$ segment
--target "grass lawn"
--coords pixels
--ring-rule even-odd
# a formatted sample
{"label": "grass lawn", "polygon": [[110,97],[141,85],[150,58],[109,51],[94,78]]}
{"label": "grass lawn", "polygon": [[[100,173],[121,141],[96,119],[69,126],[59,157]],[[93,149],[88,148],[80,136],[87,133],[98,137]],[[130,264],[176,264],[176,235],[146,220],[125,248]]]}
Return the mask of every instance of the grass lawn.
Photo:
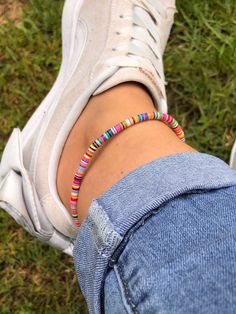
{"label": "grass lawn", "polygon": [[[188,142],[201,151],[213,154],[228,162],[231,148],[236,135],[236,6],[235,0],[197,0],[193,1],[177,1],[178,12],[165,57],[166,79],[168,83],[167,89],[170,111],[181,123],[186,132]],[[58,72],[61,57],[60,22],[63,0],[0,0],[0,150],[2,150],[13,127],[22,127],[50,88]],[[71,258],[64,255],[51,248],[40,243],[18,227],[9,216],[0,210],[0,275],[1,279],[0,290],[0,314],[17,313],[21,314],[36,313],[87,313],[85,302],[78,288]]]}

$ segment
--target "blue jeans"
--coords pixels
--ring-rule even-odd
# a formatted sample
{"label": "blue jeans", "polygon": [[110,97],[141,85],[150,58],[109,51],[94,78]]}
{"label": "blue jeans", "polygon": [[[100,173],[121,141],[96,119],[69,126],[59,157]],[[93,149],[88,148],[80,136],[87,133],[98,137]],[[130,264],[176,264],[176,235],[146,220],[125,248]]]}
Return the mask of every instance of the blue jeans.
{"label": "blue jeans", "polygon": [[120,180],[98,198],[92,201],[87,218],[82,225],[75,244],[74,253],[75,266],[81,289],[86,299],[90,313],[98,314],[103,313],[113,314],[132,313],[148,314],[165,313],[214,313],[236,313],[236,171],[231,170],[225,163],[216,157],[199,153],[182,153],[155,160],[136,169]]}

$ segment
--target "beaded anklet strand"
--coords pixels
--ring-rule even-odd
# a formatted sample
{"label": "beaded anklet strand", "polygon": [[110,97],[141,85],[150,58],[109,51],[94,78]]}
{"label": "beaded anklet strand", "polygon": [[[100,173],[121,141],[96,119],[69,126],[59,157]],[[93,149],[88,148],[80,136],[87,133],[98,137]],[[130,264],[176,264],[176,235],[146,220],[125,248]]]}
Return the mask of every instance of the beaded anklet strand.
{"label": "beaded anklet strand", "polygon": [[93,156],[97,149],[103,145],[107,140],[133,125],[146,121],[151,120],[158,120],[163,122],[171,127],[181,141],[185,141],[185,136],[183,131],[181,127],[178,123],[173,117],[168,114],[162,113],[156,111],[154,112],[147,113],[142,113],[126,119],[115,125],[111,128],[106,131],[90,145],[80,162],[80,163],[74,176],[72,187],[70,202],[71,212],[72,216],[77,227],[80,227],[80,222],[78,218],[77,204],[78,202],[78,196],[81,185],[82,180],[85,174],[89,164]]}

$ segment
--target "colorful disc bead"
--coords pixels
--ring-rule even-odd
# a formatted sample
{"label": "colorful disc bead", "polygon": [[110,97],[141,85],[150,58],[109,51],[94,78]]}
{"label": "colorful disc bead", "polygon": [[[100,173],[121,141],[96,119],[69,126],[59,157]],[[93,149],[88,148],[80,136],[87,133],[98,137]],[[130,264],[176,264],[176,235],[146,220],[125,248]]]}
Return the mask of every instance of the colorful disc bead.
{"label": "colorful disc bead", "polygon": [[126,119],[122,121],[115,125],[111,128],[106,131],[90,145],[81,160],[76,172],[74,176],[72,187],[70,202],[71,212],[72,216],[77,227],[81,224],[78,218],[78,213],[77,208],[79,191],[81,186],[82,180],[85,174],[88,167],[89,163],[97,149],[103,145],[107,141],[112,137],[123,131],[125,129],[130,127],[135,124],[146,121],[151,120],[158,120],[163,122],[170,126],[176,134],[181,141],[185,141],[185,136],[183,131],[181,127],[178,123],[173,117],[168,114],[162,113],[157,111],[151,112],[142,113]]}

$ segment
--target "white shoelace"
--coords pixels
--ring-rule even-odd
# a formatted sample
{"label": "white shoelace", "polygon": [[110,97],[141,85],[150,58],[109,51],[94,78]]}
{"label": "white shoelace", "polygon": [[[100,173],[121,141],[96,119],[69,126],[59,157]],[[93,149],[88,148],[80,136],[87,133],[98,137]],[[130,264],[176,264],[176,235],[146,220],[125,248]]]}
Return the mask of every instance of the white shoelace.
{"label": "white shoelace", "polygon": [[[124,56],[119,56],[111,58],[107,62],[108,65],[113,65],[121,67],[140,67],[140,60],[145,66],[145,68],[155,75],[155,79],[164,99],[165,91],[165,82],[163,66],[163,61],[161,51],[161,42],[158,27],[162,20],[167,18],[166,11],[160,1],[150,0],[130,0],[133,4],[133,16],[124,15],[120,15],[120,18],[132,18],[133,22],[133,32],[130,38],[130,44],[128,53]],[[113,50],[119,50],[121,51],[127,47],[118,46],[120,47],[114,47]],[[128,31],[124,28],[117,33],[119,35]],[[155,72],[153,71],[153,67],[155,68]]]}

